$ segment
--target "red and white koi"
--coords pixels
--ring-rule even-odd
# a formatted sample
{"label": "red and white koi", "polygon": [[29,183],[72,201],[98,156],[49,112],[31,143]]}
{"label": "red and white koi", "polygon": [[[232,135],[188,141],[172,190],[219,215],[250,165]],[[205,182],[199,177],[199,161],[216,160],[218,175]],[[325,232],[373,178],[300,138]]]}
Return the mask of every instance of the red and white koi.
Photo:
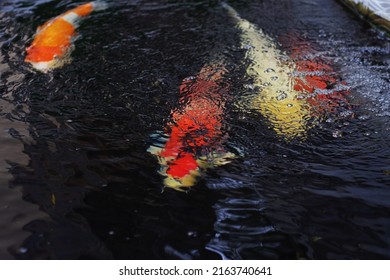
{"label": "red and white koi", "polygon": [[222,131],[225,104],[229,97],[229,91],[230,85],[223,79],[227,71],[223,66],[218,65],[204,66],[196,77],[185,79],[180,87],[180,105],[172,111],[172,120],[167,126],[166,131],[168,135],[168,139],[163,147],[152,146],[147,150],[158,157],[161,168],[160,173],[165,176],[164,185],[181,191],[194,185],[202,170],[209,167],[226,164],[234,157],[233,153],[226,152],[223,147],[223,143],[228,135]]}

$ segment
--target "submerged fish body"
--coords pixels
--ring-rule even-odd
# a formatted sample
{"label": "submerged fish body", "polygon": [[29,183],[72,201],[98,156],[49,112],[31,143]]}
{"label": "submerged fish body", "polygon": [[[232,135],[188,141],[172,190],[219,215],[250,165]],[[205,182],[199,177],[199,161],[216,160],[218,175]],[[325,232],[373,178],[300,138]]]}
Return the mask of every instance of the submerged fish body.
{"label": "submerged fish body", "polygon": [[163,147],[151,146],[148,151],[157,156],[161,167],[160,173],[165,176],[164,185],[178,190],[183,190],[194,185],[202,170],[211,166],[226,164],[234,155],[225,151],[223,147],[223,143],[227,136],[222,129],[223,124],[222,122],[225,109],[225,103],[228,98],[229,84],[225,82],[223,78],[226,72],[225,67],[218,65],[204,66],[198,75],[184,80],[180,87],[180,95],[179,106],[172,111],[171,120],[166,129],[167,137]]}
{"label": "submerged fish body", "polygon": [[295,71],[293,78],[294,90],[301,93],[301,96],[307,104],[310,111],[310,118],[323,119],[331,114],[337,114],[338,111],[351,108],[347,96],[350,93],[349,88],[334,69],[330,66],[330,62],[320,56],[305,42],[299,42],[298,36],[290,37],[291,38],[283,45],[293,50],[288,54],[295,61]]}
{"label": "submerged fish body", "polygon": [[[250,88],[253,93],[250,98],[246,98],[244,107],[260,112],[268,121],[270,125],[277,134],[288,140],[296,138],[305,138],[308,130],[311,126],[311,118],[319,116],[317,111],[329,112],[334,109],[338,102],[327,102],[340,94],[342,90],[335,89],[341,81],[332,74],[333,70],[329,65],[317,59],[310,60],[305,57],[309,50],[305,49],[298,50],[291,54],[282,51],[278,44],[262,31],[246,20],[241,18],[233,8],[224,2],[223,6],[236,23],[237,28],[241,31],[241,47],[246,50],[246,59],[249,63],[246,72],[251,82]],[[327,103],[330,106],[321,106]]]}
{"label": "submerged fish body", "polygon": [[251,78],[251,86],[257,93],[249,102],[248,106],[257,110],[266,117],[275,131],[279,134],[285,135],[288,138],[303,134],[306,128],[306,122],[305,117],[307,113],[306,103],[300,97],[300,93],[294,89],[292,77],[295,67],[295,65],[291,59],[277,47],[275,42],[261,30],[246,20],[241,18],[235,10],[227,4],[223,4],[231,17],[235,20],[237,27],[241,32],[241,46],[246,49],[246,57],[250,64],[247,68],[247,76]]}
{"label": "submerged fish body", "polygon": [[80,21],[94,11],[106,9],[107,5],[104,1],[94,1],[79,6],[64,13],[50,20],[38,28],[31,45],[27,49],[27,54],[25,61],[31,64],[36,69],[43,72],[47,72],[52,69],[60,67],[70,61],[70,54],[74,47],[73,42],[76,37],[76,29]]}

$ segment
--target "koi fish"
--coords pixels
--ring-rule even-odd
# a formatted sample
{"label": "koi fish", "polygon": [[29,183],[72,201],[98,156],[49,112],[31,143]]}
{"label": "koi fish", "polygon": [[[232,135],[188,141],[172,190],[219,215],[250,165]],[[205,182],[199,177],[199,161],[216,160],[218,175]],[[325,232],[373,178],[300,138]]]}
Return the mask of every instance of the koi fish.
{"label": "koi fish", "polygon": [[197,177],[201,175],[201,171],[206,168],[225,164],[235,157],[233,153],[226,152],[223,147],[223,143],[227,136],[222,129],[223,125],[222,121],[226,102],[229,98],[228,92],[230,86],[223,78],[227,71],[223,66],[217,65],[203,66],[198,76],[185,79],[180,86],[180,93],[179,106],[172,111],[171,121],[168,125],[166,129],[168,139],[163,147],[152,146],[147,150],[158,157],[161,168],[160,173],[165,176],[164,185],[171,188],[182,191],[196,183]]}
{"label": "koi fish", "polygon": [[344,4],[350,8],[358,14],[372,22],[375,25],[380,26],[389,32],[390,32],[390,6],[388,0],[341,0]]}
{"label": "koi fish", "polygon": [[61,67],[65,64],[70,62],[70,54],[74,48],[73,42],[76,38],[76,29],[80,21],[94,11],[98,11],[107,8],[107,4],[102,1],[94,1],[79,6],[64,13],[50,20],[38,28],[31,45],[27,49],[27,54],[25,61],[31,64],[36,69],[43,72],[47,72],[52,69]]}
{"label": "koi fish", "polygon": [[288,49],[293,49],[287,54],[295,63],[296,68],[293,77],[293,87],[295,91],[302,93],[302,96],[310,108],[310,117],[318,119],[322,119],[331,114],[335,114],[342,109],[350,109],[350,105],[346,96],[350,93],[347,84],[342,80],[338,74],[330,65],[331,63],[317,54],[307,43],[303,41],[297,36],[290,37],[282,44]]}
{"label": "koi fish", "polygon": [[[250,96],[244,100],[248,107],[261,113],[268,121],[270,125],[277,134],[282,136],[287,140],[298,138],[305,138],[307,130],[311,127],[313,112],[320,107],[321,101],[317,106],[312,106],[322,97],[333,94],[332,88],[335,88],[338,80],[331,76],[332,69],[324,63],[307,60],[299,52],[295,53],[290,56],[279,48],[276,42],[273,40],[261,30],[246,20],[241,18],[233,8],[224,2],[222,5],[228,12],[231,17],[236,23],[237,28],[241,31],[241,45],[246,51],[246,59],[251,62],[247,69],[246,74],[251,80],[250,90],[253,92]],[[323,94],[317,94],[321,90]]]}

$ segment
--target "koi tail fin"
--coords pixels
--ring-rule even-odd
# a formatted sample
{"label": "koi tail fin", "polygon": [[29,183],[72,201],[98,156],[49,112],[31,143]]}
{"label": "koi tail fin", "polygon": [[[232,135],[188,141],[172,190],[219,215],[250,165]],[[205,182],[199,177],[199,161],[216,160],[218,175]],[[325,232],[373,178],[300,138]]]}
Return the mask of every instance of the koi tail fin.
{"label": "koi tail fin", "polygon": [[95,1],[91,2],[93,6],[93,10],[96,11],[101,11],[106,9],[110,6],[109,5],[106,1],[100,0]]}
{"label": "koi tail fin", "polygon": [[224,9],[226,9],[228,13],[231,17],[236,19],[240,19],[240,17],[236,11],[228,4],[226,2],[222,2],[221,5]]}

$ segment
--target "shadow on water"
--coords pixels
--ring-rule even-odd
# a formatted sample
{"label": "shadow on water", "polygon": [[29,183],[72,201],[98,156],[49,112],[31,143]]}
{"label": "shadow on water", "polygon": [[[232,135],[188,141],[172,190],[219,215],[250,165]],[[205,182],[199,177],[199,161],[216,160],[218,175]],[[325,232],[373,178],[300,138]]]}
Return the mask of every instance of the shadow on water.
{"label": "shadow on water", "polygon": [[317,53],[331,61],[350,87],[352,108],[327,117],[313,128],[305,141],[285,141],[269,128],[266,119],[258,113],[249,114],[240,110],[234,103],[227,105],[224,130],[230,135],[226,145],[241,151],[240,157],[227,165],[208,170],[199,183],[186,194],[163,188],[156,159],[146,151],[152,141],[150,135],[162,129],[170,119],[170,111],[177,105],[180,82],[185,78],[194,75],[218,52],[233,70],[231,95],[236,99],[245,94],[245,74],[244,52],[239,45],[239,32],[217,1],[116,1],[108,10],[94,14],[81,24],[72,63],[48,74],[35,73],[23,62],[24,51],[37,26],[74,5],[67,1],[9,1],[0,5],[1,19],[1,101],[9,105],[1,107],[1,118],[9,121],[0,128],[13,127],[8,132],[12,141],[5,144],[16,153],[4,153],[10,171],[0,171],[13,177],[1,182],[7,194],[19,188],[23,194],[13,193],[13,200],[32,210],[24,210],[24,219],[16,226],[4,225],[4,232],[21,234],[5,246],[12,257],[19,259],[287,259],[305,258],[326,259],[374,259],[389,258],[390,235],[389,174],[390,167],[388,74],[390,54],[388,38],[361,22],[334,1],[310,1],[230,1],[242,16],[276,39],[295,32],[316,48]]}

